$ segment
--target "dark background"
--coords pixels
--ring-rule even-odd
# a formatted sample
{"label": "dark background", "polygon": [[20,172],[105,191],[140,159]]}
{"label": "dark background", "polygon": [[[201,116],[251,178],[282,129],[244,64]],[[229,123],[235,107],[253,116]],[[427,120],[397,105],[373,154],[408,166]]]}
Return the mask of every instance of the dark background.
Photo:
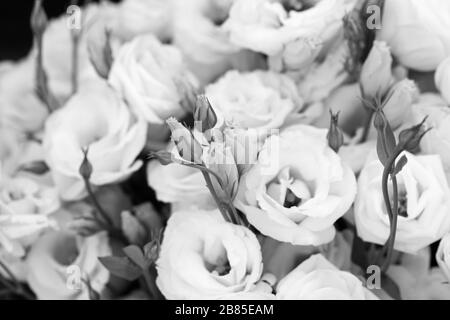
{"label": "dark background", "polygon": [[[0,0],[0,60],[11,59],[16,60],[26,56],[32,44],[32,34],[30,28],[30,17],[34,2],[33,0]],[[56,17],[66,12],[67,7],[73,2],[70,0],[44,0],[44,7],[49,17]],[[88,1],[79,1],[80,5]],[[94,3],[99,1],[90,1]]]}

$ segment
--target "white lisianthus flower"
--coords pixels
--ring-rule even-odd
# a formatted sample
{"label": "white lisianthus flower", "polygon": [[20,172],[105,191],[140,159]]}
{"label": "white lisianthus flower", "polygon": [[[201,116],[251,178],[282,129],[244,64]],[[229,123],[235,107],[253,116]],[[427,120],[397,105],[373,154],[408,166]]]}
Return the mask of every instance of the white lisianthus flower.
{"label": "white lisianthus flower", "polygon": [[277,287],[276,293],[277,299],[282,300],[379,300],[376,296],[363,286],[363,283],[355,276],[349,272],[339,270],[320,254],[312,256],[301,264],[284,278],[280,282]]}
{"label": "white lisianthus flower", "polygon": [[27,277],[27,281],[33,291],[40,300],[89,300],[89,294],[88,290],[82,279],[90,281],[93,289],[101,294],[110,278],[109,271],[99,262],[98,257],[110,256],[112,252],[106,232],[102,232],[86,238],[82,238],[66,232],[49,232],[40,238],[33,246],[26,260],[30,266]]}
{"label": "white lisianthus flower", "polygon": [[156,282],[163,295],[168,299],[219,299],[234,294],[252,292],[262,273],[262,261],[260,245],[255,235],[247,228],[224,222],[220,217],[218,210],[210,211],[196,211],[179,211],[170,218],[165,233],[157,265],[158,276]]}
{"label": "white lisianthus flower", "polygon": [[313,60],[341,34],[343,25],[343,19],[347,11],[353,8],[355,1],[336,0],[326,1],[316,1],[312,7],[301,7],[284,8],[282,1],[258,0],[236,0],[231,8],[229,17],[224,26],[228,32],[231,42],[241,47],[250,49],[254,51],[261,52],[283,62],[288,69],[297,69],[302,66],[307,66],[309,62]]}
{"label": "white lisianthus flower", "polygon": [[436,254],[436,260],[441,269],[445,275],[448,279],[450,282],[450,233],[447,233],[442,239],[439,245],[438,250]]}
{"label": "white lisianthus flower", "polygon": [[328,145],[326,137],[327,131],[304,125],[288,127],[278,136],[270,136],[266,141],[265,145],[259,155],[257,163],[241,177],[238,194],[235,201],[236,206],[244,213],[251,224],[262,233],[277,240],[299,245],[312,245],[316,246],[330,242],[335,236],[334,222],[346,213],[353,203],[356,191],[356,180],[352,171]]}
{"label": "white lisianthus flower", "polygon": [[183,93],[187,88],[191,88],[195,85],[195,81],[185,67],[182,54],[175,46],[162,44],[154,35],[142,35],[123,45],[117,53],[109,75],[109,83],[127,102],[135,113],[150,123],[161,124],[170,117],[182,118],[187,112],[181,104],[184,99]]}
{"label": "white lisianthus flower", "polygon": [[450,104],[450,55],[449,57],[442,61],[440,65],[438,67],[435,74],[435,82],[436,86],[439,90],[442,96],[446,101],[449,106]]}
{"label": "white lisianthus flower", "polygon": [[234,127],[247,129],[248,128],[261,130],[278,129],[282,127],[290,117],[300,118],[305,122],[310,122],[307,111],[303,114],[294,114],[303,108],[303,100],[299,95],[296,87],[293,81],[286,76],[272,72],[260,71],[256,71],[249,73],[240,73],[236,71],[230,71],[216,82],[210,85],[205,88],[205,93],[217,115],[218,119],[217,128],[225,124]]}
{"label": "white lisianthus flower", "polygon": [[79,92],[71,98],[65,106],[51,115],[46,123],[44,139],[44,146],[47,163],[51,169],[52,175],[61,197],[66,200],[74,200],[79,199],[86,195],[84,182],[79,172],[80,165],[85,157],[81,149],[89,146],[88,159],[94,168],[90,180],[93,185],[97,186],[120,182],[128,177],[142,165],[142,161],[135,161],[145,144],[147,126],[145,122],[134,117],[123,102],[104,82],[96,81],[81,88]]}
{"label": "white lisianthus flower", "polygon": [[[399,251],[414,253],[440,239],[444,234],[450,230],[450,189],[446,179],[440,157],[436,155],[418,156],[405,152],[407,163],[397,176],[398,184],[398,195],[399,205],[397,230],[394,248]],[[389,237],[390,229],[389,220],[383,198],[381,182],[383,170],[383,166],[379,160],[372,156],[361,172],[358,183],[358,192],[355,204],[355,220],[358,235],[365,241],[383,245]]]}
{"label": "white lisianthus flower", "polygon": [[115,19],[111,23],[113,34],[123,40],[127,41],[132,39],[136,36],[142,34],[151,33],[158,37],[160,40],[170,39],[172,35],[172,12],[171,1],[163,0],[126,0],[119,3],[115,9],[117,11]]}
{"label": "white lisianthus flower", "polygon": [[434,71],[443,60],[450,55],[450,34],[448,31],[450,28],[450,2],[446,0],[431,0],[426,2],[419,0],[386,0],[384,6],[382,22],[382,27],[377,34],[377,39],[387,42],[394,56],[398,59],[400,63],[409,68],[421,71]]}
{"label": "white lisianthus flower", "polygon": [[49,228],[56,227],[56,222],[49,216],[60,208],[60,203],[57,191],[53,187],[43,184],[29,176],[24,175],[10,178],[6,177],[2,177],[0,181],[0,250],[5,253],[12,255],[19,258],[24,257],[26,253],[26,249],[34,242],[43,231]]}
{"label": "white lisianthus flower", "polygon": [[424,125],[428,128],[432,128],[422,139],[420,145],[422,152],[426,154],[436,154],[440,155],[444,168],[448,177],[450,177],[450,109],[442,98],[435,94],[425,94],[420,96],[420,100],[412,107],[414,123],[418,123],[426,116],[428,117]]}

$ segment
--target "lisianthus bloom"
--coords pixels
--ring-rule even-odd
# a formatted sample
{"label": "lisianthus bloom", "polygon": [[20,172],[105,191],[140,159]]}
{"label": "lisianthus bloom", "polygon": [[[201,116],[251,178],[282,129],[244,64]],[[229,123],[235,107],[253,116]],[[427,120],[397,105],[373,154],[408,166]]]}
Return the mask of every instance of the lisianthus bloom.
{"label": "lisianthus bloom", "polygon": [[188,2],[183,0],[173,0],[173,42],[182,52],[186,60],[189,70],[194,73],[200,81],[202,85],[208,84],[216,79],[229,69],[236,68],[240,70],[251,70],[259,66],[264,64],[261,58],[254,53],[241,49],[230,42],[225,31],[223,29],[222,24],[228,16],[233,0],[193,0]]}
{"label": "lisianthus bloom", "polygon": [[432,71],[436,69],[440,62],[450,55],[450,35],[448,31],[450,28],[450,2],[443,0],[433,0],[425,2],[420,0],[386,0],[384,6],[382,21],[382,28],[377,31],[377,38],[388,43],[394,56],[398,59],[400,63],[409,68],[421,71]]}
{"label": "lisianthus bloom", "polygon": [[284,300],[379,300],[376,296],[363,286],[362,282],[355,276],[349,272],[339,270],[320,254],[312,256],[301,264],[284,278],[279,283],[276,290],[277,299]]}
{"label": "lisianthus bloom", "polygon": [[154,35],[142,35],[123,45],[117,53],[109,75],[109,83],[124,98],[135,113],[150,123],[161,124],[170,117],[182,118],[188,112],[181,104],[185,98],[184,93],[195,85],[195,80],[185,68],[181,52],[175,46],[162,44]]}
{"label": "lisianthus bloom", "polygon": [[298,7],[290,6],[285,1],[255,0],[236,0],[231,8],[229,17],[224,26],[225,30],[229,33],[230,41],[238,46],[262,53],[283,62],[287,69],[297,69],[302,66],[306,66],[320,55],[342,34],[343,19],[347,11],[353,8],[355,1],[336,0],[326,1],[315,1],[313,5],[305,5],[297,3]]}
{"label": "lisianthus bloom", "polygon": [[44,142],[46,161],[49,166],[57,188],[62,198],[66,200],[77,200],[86,195],[85,184],[79,172],[80,167],[84,159],[83,148],[89,148],[88,159],[94,169],[90,180],[93,185],[104,185],[119,182],[127,178],[141,166],[142,162],[136,160],[146,141],[146,122],[140,119],[136,119],[124,103],[106,83],[98,81],[89,84],[85,84],[67,103],[64,107],[53,113],[46,122]]}
{"label": "lisianthus bloom", "polygon": [[256,237],[251,231],[244,227],[231,224],[222,220],[218,211],[187,210],[178,212],[170,218],[165,232],[157,265],[158,275],[156,282],[163,295],[168,299],[217,299],[235,294],[251,292],[260,278],[262,271],[262,260],[260,246]]}
{"label": "lisianthus bloom", "polygon": [[335,236],[334,222],[346,213],[353,203],[356,191],[356,180],[352,171],[328,145],[326,137],[328,131],[305,125],[300,125],[287,128],[278,135],[271,136],[266,140],[265,145],[260,153],[256,164],[241,177],[235,204],[242,211],[253,226],[265,235],[281,241],[299,245],[312,245],[316,246],[330,242]]}
{"label": "lisianthus bloom", "polygon": [[27,276],[27,281],[33,291],[40,300],[89,300],[89,294],[88,289],[84,281],[89,281],[93,289],[100,293],[105,289],[110,277],[108,270],[99,262],[98,257],[110,256],[112,252],[108,240],[107,232],[102,232],[90,237],[84,238],[78,237],[70,233],[61,231],[59,232],[50,232],[41,237],[33,246],[27,258],[28,263],[31,267]]}
{"label": "lisianthus bloom", "polygon": [[49,185],[41,183],[30,176],[21,175],[13,177],[1,177],[0,184],[0,250],[6,253],[20,258],[25,256],[27,248],[35,241],[43,231],[49,228],[56,227],[56,223],[52,219],[50,215],[60,208],[57,190]]}
{"label": "lisianthus bloom", "polygon": [[216,82],[210,85],[205,88],[205,93],[218,117],[218,128],[222,124],[226,124],[230,126],[244,129],[249,128],[261,130],[278,129],[282,127],[291,117],[300,118],[305,122],[310,122],[313,120],[308,118],[308,113],[304,114],[295,114],[303,108],[303,102],[293,81],[286,76],[272,72],[260,71],[256,71],[248,73],[240,73],[237,71],[230,71]]}
{"label": "lisianthus bloom", "polygon": [[111,24],[113,34],[125,41],[127,41],[141,34],[152,33],[160,39],[164,40],[172,38],[172,12],[171,1],[161,0],[124,0],[113,9],[116,11],[114,19],[112,19]]}
{"label": "lisianthus bloom", "polygon": [[[418,156],[405,152],[407,163],[397,176],[398,184],[398,223],[394,248],[399,251],[414,253],[440,239],[444,234],[450,230],[450,189],[446,179],[440,157],[436,155]],[[380,161],[373,156],[366,164],[359,177],[358,184],[358,192],[355,204],[355,221],[358,235],[365,241],[383,245],[386,241],[390,233],[390,224],[383,197],[381,183],[383,167]],[[390,198],[392,199],[392,190],[390,190]]]}

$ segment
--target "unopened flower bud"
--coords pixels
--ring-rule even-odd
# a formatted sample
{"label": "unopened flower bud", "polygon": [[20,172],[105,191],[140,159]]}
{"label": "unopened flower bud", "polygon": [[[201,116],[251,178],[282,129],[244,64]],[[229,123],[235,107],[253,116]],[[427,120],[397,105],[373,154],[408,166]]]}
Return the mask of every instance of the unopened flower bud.
{"label": "unopened flower bud", "polygon": [[442,96],[450,106],[450,55],[448,58],[441,62],[435,73],[435,83]]}
{"label": "unopened flower bud", "polygon": [[108,77],[113,61],[112,51],[111,46],[111,32],[103,23],[99,23],[93,27],[89,33],[88,42],[88,47],[89,57],[92,64],[100,76],[106,79]]}
{"label": "unopened flower bud", "polygon": [[43,34],[47,26],[48,21],[47,16],[42,5],[42,0],[35,0],[34,5],[32,12],[31,19],[31,27],[33,32],[36,37],[41,37]]}
{"label": "unopened flower bud", "polygon": [[424,124],[428,117],[425,117],[422,122],[416,125],[404,130],[400,132],[399,137],[399,144],[405,151],[413,152],[417,150],[420,144],[422,137],[432,128],[426,129]]}
{"label": "unopened flower bud", "polygon": [[84,149],[82,149],[84,156],[83,160],[79,168],[79,173],[84,180],[89,181],[92,174],[93,170],[92,164],[90,162],[87,157],[88,153],[88,148]]}
{"label": "unopened flower bud", "polygon": [[196,106],[194,112],[194,120],[202,125],[199,128],[201,132],[204,132],[211,129],[216,125],[217,121],[217,116],[209,101],[205,95],[200,95],[197,97]]}
{"label": "unopened flower bud", "polygon": [[385,42],[375,41],[374,42],[373,46],[361,70],[360,80],[364,96],[367,98],[374,98],[378,96],[381,97],[385,95],[390,86],[392,78],[392,73],[391,68],[392,62],[392,58],[389,47],[387,46]]}
{"label": "unopened flower bud", "polygon": [[330,109],[330,117],[331,115],[330,123],[330,127],[327,136],[329,146],[337,153],[344,142],[344,139],[343,134],[338,125],[339,112],[338,111],[335,115]]}
{"label": "unopened flower bud", "polygon": [[388,98],[383,107],[383,111],[392,128],[394,129],[402,125],[403,121],[408,118],[408,116],[411,112],[413,103],[417,101],[419,97],[419,90],[415,83],[410,80],[406,79],[397,83],[392,89],[391,93]]}
{"label": "unopened flower bud", "polygon": [[201,163],[202,151],[202,147],[194,137],[191,131],[186,128],[179,122],[174,118],[170,118],[166,121],[172,133],[172,140],[177,148],[179,155],[185,160],[189,162],[196,163]]}

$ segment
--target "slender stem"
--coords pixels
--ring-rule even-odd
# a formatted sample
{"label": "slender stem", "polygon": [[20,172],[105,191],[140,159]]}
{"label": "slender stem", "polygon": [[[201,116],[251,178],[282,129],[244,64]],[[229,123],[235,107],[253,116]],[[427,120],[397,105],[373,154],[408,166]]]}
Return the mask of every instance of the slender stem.
{"label": "slender stem", "polygon": [[8,289],[16,294],[24,297],[30,300],[34,300],[34,297],[25,290],[23,286],[20,282],[9,269],[4,263],[0,261],[0,265],[5,271],[11,279],[14,284],[14,285],[10,283],[10,281],[6,279],[0,274],[0,283],[1,283]]}
{"label": "slender stem", "polygon": [[71,74],[72,90],[72,94],[76,93],[78,89],[78,74],[79,54],[78,55],[79,48],[79,40],[80,34],[79,36],[78,30],[72,30],[72,67]]}
{"label": "slender stem", "polygon": [[[383,255],[386,249],[388,254],[386,259],[382,267],[385,272],[389,266],[391,261],[397,226],[398,204],[398,190],[397,181],[394,170],[395,166],[395,161],[402,151],[401,148],[396,148],[393,153],[388,160],[387,164],[384,168],[382,178],[382,188],[383,196],[386,208],[390,222],[390,233],[382,252]],[[390,175],[393,184],[394,210],[391,206],[388,189],[388,179]]]}
{"label": "slender stem", "polygon": [[144,271],[143,269],[143,276],[145,280],[145,282],[149,290],[149,291],[155,300],[158,300],[161,296],[159,291],[156,285],[154,280],[154,276],[152,276],[151,272],[149,269],[145,269]]}
{"label": "slender stem", "polygon": [[370,131],[371,126],[374,113],[372,110],[368,110],[368,113],[364,127],[364,129],[363,133],[361,137],[360,143],[362,143],[366,142],[367,139]]}
{"label": "slender stem", "polygon": [[388,239],[387,245],[387,254],[386,259],[382,267],[382,272],[386,272],[391,262],[396,235],[397,226],[398,210],[398,191],[397,180],[395,174],[391,174],[391,178],[393,187],[393,198],[394,206],[390,229],[390,235]]}
{"label": "slender stem", "polygon": [[90,182],[86,179],[84,179],[86,189],[90,198],[94,205],[98,213],[99,213],[106,224],[110,226],[114,226],[112,219],[108,216],[101,206],[92,190],[92,188]]}
{"label": "slender stem", "polygon": [[221,201],[218,197],[214,189],[214,187],[208,172],[201,170],[208,188],[210,191],[225,221],[230,222],[232,222],[232,220],[229,216],[223,205]]}

